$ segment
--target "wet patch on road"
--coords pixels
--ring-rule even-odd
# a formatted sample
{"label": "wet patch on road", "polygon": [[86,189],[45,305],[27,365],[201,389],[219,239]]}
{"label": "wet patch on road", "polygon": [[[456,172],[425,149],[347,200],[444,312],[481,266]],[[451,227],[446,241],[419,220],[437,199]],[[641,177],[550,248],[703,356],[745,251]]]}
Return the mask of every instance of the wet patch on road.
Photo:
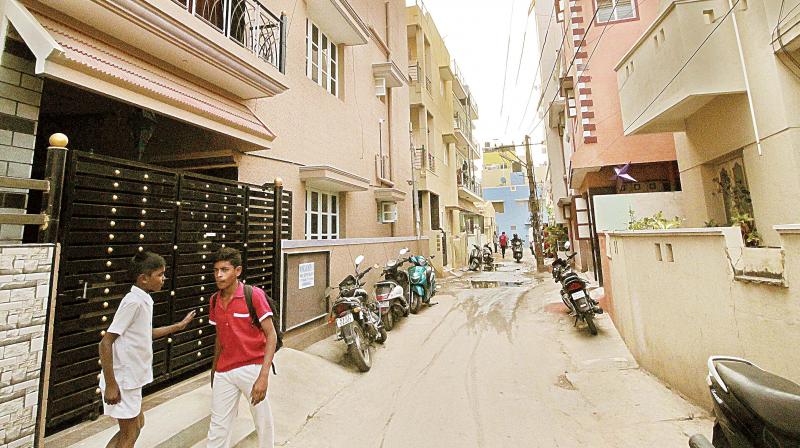
{"label": "wet patch on road", "polygon": [[474,289],[481,289],[501,287],[519,287],[523,286],[526,282],[521,280],[517,281],[507,281],[485,280],[470,280],[470,287]]}
{"label": "wet patch on road", "polygon": [[567,314],[568,310],[566,306],[561,302],[555,302],[551,303],[543,305],[543,310],[548,313],[557,314]]}
{"label": "wet patch on road", "polygon": [[566,374],[566,373],[559,376],[555,384],[558,387],[567,390],[577,390],[577,389],[574,385],[569,379]]}

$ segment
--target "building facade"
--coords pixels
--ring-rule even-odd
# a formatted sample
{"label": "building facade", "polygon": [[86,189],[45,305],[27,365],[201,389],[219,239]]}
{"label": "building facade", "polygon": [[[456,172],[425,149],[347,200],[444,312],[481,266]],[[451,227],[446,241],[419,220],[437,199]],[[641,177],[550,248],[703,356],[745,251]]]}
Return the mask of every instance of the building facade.
{"label": "building facade", "polygon": [[622,120],[628,136],[646,136],[661,132],[673,133],[684,194],[686,226],[723,225],[746,225],[751,245],[780,246],[780,238],[773,226],[800,222],[800,208],[786,203],[786,199],[796,196],[800,183],[798,176],[800,150],[796,139],[800,89],[800,70],[796,64],[799,41],[797,31],[797,1],[778,2],[760,1],[735,2],[732,10],[728,3],[671,1],[660,1],[658,13],[648,20],[648,26],[620,59],[615,67],[622,106]]}
{"label": "building facade", "polygon": [[478,205],[482,202],[480,185],[474,162],[479,158],[479,148],[473,137],[474,122],[478,117],[477,104],[456,64],[451,57],[432,17],[421,0],[407,7],[408,66],[410,79],[410,113],[415,174],[414,178],[420,215],[420,232],[430,237],[431,253],[439,254],[434,263],[438,270],[458,268],[466,265],[469,246],[484,238],[481,225],[475,225],[482,215]]}
{"label": "building facade", "polygon": [[[628,45],[636,40],[657,13],[658,5],[653,2],[577,0],[538,1],[535,8],[539,22],[540,41],[546,55],[555,53],[556,57],[544,58],[540,67],[542,94],[535,126],[543,125],[552,174],[556,221],[567,223],[575,247],[580,254],[576,261],[584,269],[598,270],[597,212],[594,208],[594,197],[601,195],[665,192],[680,190],[674,143],[671,135],[663,133],[641,136],[626,136],[621,113],[614,66],[623,55]],[[631,164],[627,172],[635,181],[615,175],[615,169]]]}

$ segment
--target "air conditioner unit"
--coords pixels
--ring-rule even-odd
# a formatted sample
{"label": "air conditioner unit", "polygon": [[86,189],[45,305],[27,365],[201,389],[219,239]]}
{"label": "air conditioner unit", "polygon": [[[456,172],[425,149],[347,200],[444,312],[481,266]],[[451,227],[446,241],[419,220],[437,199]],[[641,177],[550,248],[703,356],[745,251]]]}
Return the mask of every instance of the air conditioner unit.
{"label": "air conditioner unit", "polygon": [[384,78],[376,78],[375,81],[375,92],[376,96],[386,96],[387,92],[386,79]]}
{"label": "air conditioner unit", "polygon": [[379,210],[380,210],[380,222],[384,224],[397,222],[398,218],[397,204],[393,202],[381,202]]}

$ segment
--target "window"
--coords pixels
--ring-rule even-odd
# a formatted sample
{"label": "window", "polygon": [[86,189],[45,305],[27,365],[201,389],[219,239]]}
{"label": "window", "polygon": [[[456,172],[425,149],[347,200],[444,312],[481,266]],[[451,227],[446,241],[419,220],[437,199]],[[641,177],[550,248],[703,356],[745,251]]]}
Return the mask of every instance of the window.
{"label": "window", "polygon": [[334,96],[338,96],[338,69],[339,65],[338,54],[338,48],[336,44],[329,40],[327,36],[321,32],[317,26],[310,21],[307,21],[307,76]]}
{"label": "window", "polygon": [[511,192],[515,192],[517,191],[517,187],[513,185],[509,187]]}
{"label": "window", "polygon": [[606,23],[633,19],[637,18],[637,14],[635,0],[595,0],[595,5],[597,10],[597,23]]}
{"label": "window", "polygon": [[307,190],[306,213],[305,211],[306,225],[306,239],[312,240],[319,239],[339,239],[339,226],[340,216],[339,209],[340,201],[337,193],[331,193],[313,190]]}
{"label": "window", "polygon": [[504,213],[504,202],[492,202],[492,206],[494,207],[496,213]]}
{"label": "window", "polygon": [[555,8],[557,20],[559,22],[563,22],[565,17],[564,13],[566,0],[554,0],[555,4]]}

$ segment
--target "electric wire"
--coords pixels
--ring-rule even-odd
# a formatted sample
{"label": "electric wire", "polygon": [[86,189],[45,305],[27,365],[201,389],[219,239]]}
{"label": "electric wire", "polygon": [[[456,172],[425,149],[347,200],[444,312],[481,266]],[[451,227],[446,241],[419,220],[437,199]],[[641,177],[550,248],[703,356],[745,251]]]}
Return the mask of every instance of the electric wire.
{"label": "electric wire", "polygon": [[500,114],[502,117],[504,106],[505,98],[506,84],[508,72],[508,65],[510,52],[511,32],[513,22],[514,2],[513,0],[511,6],[511,11],[509,21],[508,38],[507,42],[506,57],[503,80],[503,86],[501,96],[501,103]]}

